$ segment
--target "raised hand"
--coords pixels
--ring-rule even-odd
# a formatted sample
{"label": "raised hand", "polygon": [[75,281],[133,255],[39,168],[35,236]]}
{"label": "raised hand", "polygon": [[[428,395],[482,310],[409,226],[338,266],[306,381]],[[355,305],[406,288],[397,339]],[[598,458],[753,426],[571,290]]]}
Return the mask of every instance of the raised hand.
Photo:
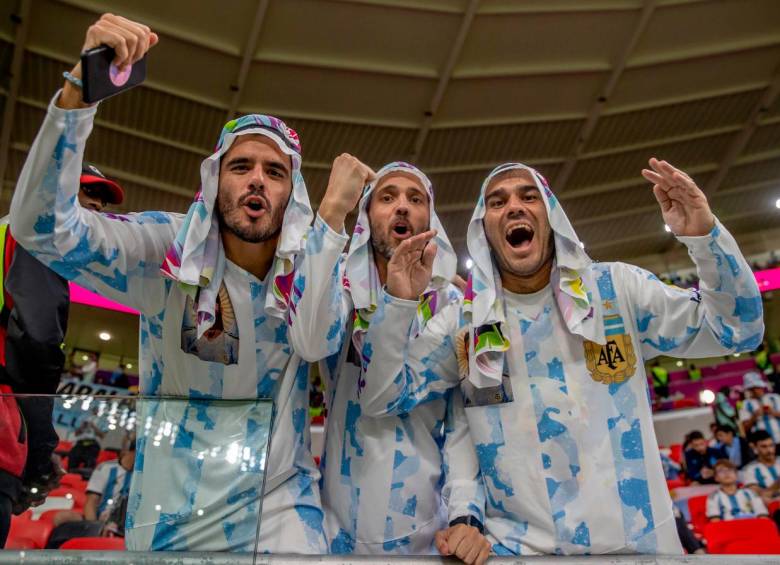
{"label": "raised hand", "polygon": [[663,218],[673,233],[678,236],[701,236],[706,235],[714,228],[715,220],[705,195],[692,179],[684,172],[674,167],[665,161],[660,161],[655,158],[651,158],[648,163],[652,170],[643,169],[642,174],[649,182],[653,183],[653,192],[661,207]]}
{"label": "raised hand", "polygon": [[482,565],[487,562],[492,546],[485,536],[481,534],[477,528],[463,524],[458,524],[435,533],[435,542],[437,549],[442,556],[454,556],[468,564]]}
{"label": "raised hand", "polygon": [[[88,28],[83,45],[82,52],[101,45],[106,45],[114,49],[116,53],[113,63],[122,70],[141,59],[159,40],[158,36],[147,26],[116,15],[107,13],[102,15],[99,20]],[[87,106],[83,101],[81,90],[66,80],[63,87],[63,91],[57,103],[59,107],[66,109],[81,108]],[[76,78],[83,78],[80,61],[70,72]]]}
{"label": "raised hand", "polygon": [[408,300],[417,300],[429,285],[432,275],[433,264],[437,250],[437,245],[430,241],[436,234],[436,230],[429,230],[404,240],[394,251],[387,267],[387,276],[386,283],[387,291],[391,296]]}
{"label": "raised hand", "polygon": [[372,169],[350,154],[343,153],[334,160],[326,192],[320,205],[318,212],[320,216],[334,231],[341,232],[344,227],[345,216],[354,209],[359,201],[364,187],[375,179],[376,175]]}

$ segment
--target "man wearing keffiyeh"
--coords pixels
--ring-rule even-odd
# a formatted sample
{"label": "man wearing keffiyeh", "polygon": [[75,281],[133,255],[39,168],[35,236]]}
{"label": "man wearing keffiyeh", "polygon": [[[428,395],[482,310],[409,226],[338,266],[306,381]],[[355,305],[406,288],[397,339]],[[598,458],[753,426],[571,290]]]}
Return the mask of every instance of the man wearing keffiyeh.
{"label": "man wearing keffiyeh", "polygon": [[[363,345],[374,350],[364,377],[385,387],[376,397],[377,406],[395,406],[395,414],[413,413],[448,385],[461,387],[468,424],[487,492],[485,528],[494,552],[498,555],[640,553],[680,554],[681,550],[654,432],[644,361],[662,354],[684,357],[705,357],[755,349],[764,334],[761,299],[757,284],[734,239],[714,217],[703,193],[689,176],[665,162],[652,159],[643,174],[651,183],[665,222],[689,250],[701,280],[699,290],[670,287],[645,270],[622,263],[595,263],[589,258],[549,185],[537,171],[518,163],[501,164],[485,180],[467,232],[467,246],[474,263],[464,299],[462,319],[454,314],[411,342],[396,328],[413,320],[412,300],[427,281],[418,272],[431,269],[420,259],[425,242],[404,242],[396,251],[387,269],[390,274],[382,300],[387,302],[384,320],[373,323]],[[426,356],[426,342],[451,341],[449,355]],[[413,265],[406,270],[393,268],[394,263]]]}
{"label": "man wearing keffiyeh", "polygon": [[[54,97],[20,177],[11,208],[12,226],[19,240],[40,260],[68,279],[140,311],[140,380],[139,422],[146,427],[138,435],[136,466],[128,500],[126,544],[130,550],[171,550],[254,551],[282,553],[326,553],[318,486],[319,473],[311,458],[308,431],[308,368],[288,342],[288,307],[291,284],[313,214],[301,172],[301,148],[296,134],[277,118],[259,115],[244,116],[226,123],[213,154],[200,166],[201,188],[186,216],[162,212],[116,215],[87,213],[74,204],[84,150],[97,108],[84,105],[79,88],[68,82]],[[107,14],[88,30],[84,49],[103,44],[116,48],[118,67],[137,61],[158,38],[148,27]],[[273,399],[276,408],[273,432],[268,431],[271,407],[257,398]],[[267,462],[265,448],[270,433],[272,440]],[[78,64],[71,74],[81,76]]]}
{"label": "man wearing keffiyeh", "polygon": [[[481,564],[488,555],[489,545],[478,529],[483,521],[484,496],[473,449],[462,424],[455,434],[456,420],[465,421],[460,396],[444,388],[438,397],[408,416],[376,418],[383,412],[373,407],[374,386],[363,379],[362,371],[372,355],[362,345],[373,322],[384,317],[384,304],[378,299],[388,275],[388,263],[401,243],[420,236],[433,239],[424,261],[433,268],[430,282],[415,302],[416,317],[411,325],[394,328],[412,339],[445,310],[459,308],[461,292],[449,282],[455,274],[456,256],[434,210],[434,190],[426,174],[408,163],[392,162],[375,173],[353,156],[345,154],[335,159],[327,190],[308,238],[305,259],[295,275],[292,334],[293,347],[306,359],[324,359],[319,368],[326,383],[328,413],[324,456],[322,495],[332,553],[421,555],[436,552],[435,533],[454,520],[456,546],[451,553],[467,557],[473,549],[475,559],[483,550]],[[341,254],[349,239],[344,232],[344,219],[358,202],[358,216],[347,254]],[[435,356],[443,345],[437,343],[428,353]]]}

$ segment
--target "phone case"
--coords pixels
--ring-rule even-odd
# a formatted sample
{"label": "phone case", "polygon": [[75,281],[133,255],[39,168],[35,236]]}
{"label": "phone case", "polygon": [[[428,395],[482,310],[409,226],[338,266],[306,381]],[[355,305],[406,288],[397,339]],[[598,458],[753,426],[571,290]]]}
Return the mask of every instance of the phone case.
{"label": "phone case", "polygon": [[86,103],[94,103],[129,89],[143,82],[146,76],[146,56],[121,72],[112,62],[115,57],[115,50],[104,45],[82,53],[81,58],[82,66],[83,98]]}

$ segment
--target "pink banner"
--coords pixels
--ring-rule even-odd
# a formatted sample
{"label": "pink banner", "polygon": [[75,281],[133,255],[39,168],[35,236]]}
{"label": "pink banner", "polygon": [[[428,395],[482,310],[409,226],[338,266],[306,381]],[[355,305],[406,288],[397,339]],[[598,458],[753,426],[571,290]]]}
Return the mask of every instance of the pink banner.
{"label": "pink banner", "polygon": [[70,297],[72,302],[109,310],[112,310],[136,315],[140,314],[138,312],[117,302],[112,301],[77,285],[70,281]]}
{"label": "pink banner", "polygon": [[759,288],[761,292],[768,292],[780,288],[780,268],[763,270],[754,272]]}

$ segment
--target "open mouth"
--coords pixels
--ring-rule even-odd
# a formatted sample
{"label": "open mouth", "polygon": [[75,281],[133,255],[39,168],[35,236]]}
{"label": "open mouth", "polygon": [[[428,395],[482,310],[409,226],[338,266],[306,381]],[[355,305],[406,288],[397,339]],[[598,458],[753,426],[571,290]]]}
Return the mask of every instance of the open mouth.
{"label": "open mouth", "polygon": [[242,204],[251,216],[259,216],[269,208],[266,201],[262,196],[256,195],[252,195],[243,199]]}
{"label": "open mouth", "polygon": [[399,239],[404,239],[412,235],[412,231],[411,227],[407,222],[403,221],[395,222],[391,227],[392,234]]}
{"label": "open mouth", "polygon": [[534,231],[532,227],[526,224],[519,225],[516,225],[507,230],[505,237],[510,246],[515,249],[522,249],[530,245],[534,237]]}

